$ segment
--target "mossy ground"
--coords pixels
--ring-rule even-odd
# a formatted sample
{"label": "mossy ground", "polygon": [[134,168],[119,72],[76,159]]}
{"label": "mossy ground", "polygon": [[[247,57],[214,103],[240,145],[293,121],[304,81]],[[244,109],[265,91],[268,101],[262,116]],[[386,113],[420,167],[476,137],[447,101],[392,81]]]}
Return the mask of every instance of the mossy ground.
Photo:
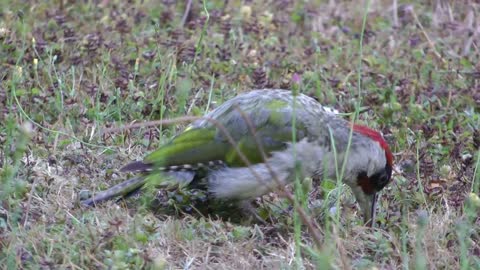
{"label": "mossy ground", "polygon": [[[151,269],[178,268],[255,269],[326,268],[359,269],[480,269],[479,167],[480,125],[480,67],[479,63],[480,5],[471,1],[365,1],[205,1],[193,1],[189,9],[183,1],[0,1],[0,266],[6,269]],[[290,205],[276,198],[266,198],[271,222],[267,224],[241,224],[181,213],[181,209],[168,215],[155,214],[135,203],[127,205],[113,202],[91,209],[78,208],[77,199],[81,189],[102,190],[126,178],[117,171],[124,164],[143,157],[185,127],[185,123],[130,129],[115,133],[101,133],[106,129],[137,121],[167,119],[187,115],[199,116],[237,94],[256,88],[295,88],[298,84],[301,91],[342,112],[353,112],[358,101],[362,105],[359,121],[384,133],[395,155],[394,182],[381,193],[377,225],[372,229],[363,227],[354,201],[345,188],[342,196],[333,196],[339,188],[327,183],[311,188],[324,202],[339,198],[339,222],[329,222],[332,210],[308,213],[319,222],[323,245],[317,249],[307,229],[295,234]],[[364,12],[368,8],[365,29],[362,36]],[[300,237],[302,246],[294,245]]]}

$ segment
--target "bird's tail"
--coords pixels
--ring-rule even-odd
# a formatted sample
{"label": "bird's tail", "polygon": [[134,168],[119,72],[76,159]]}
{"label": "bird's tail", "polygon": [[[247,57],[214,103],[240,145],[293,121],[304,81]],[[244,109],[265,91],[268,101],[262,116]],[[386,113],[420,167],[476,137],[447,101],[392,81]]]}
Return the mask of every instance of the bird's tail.
{"label": "bird's tail", "polygon": [[146,178],[143,176],[138,176],[125,181],[110,188],[108,190],[102,191],[96,194],[91,198],[81,201],[81,204],[85,206],[92,206],[115,197],[120,196],[124,196],[133,192],[141,188],[146,182]]}
{"label": "bird's tail", "polygon": [[[157,187],[164,187],[173,184],[183,185],[187,185],[191,183],[195,176],[196,171],[164,171],[158,174],[154,174],[154,177],[150,177],[146,175],[141,175],[137,177],[132,178],[123,182],[112,187],[107,190],[97,193],[91,198],[81,201],[81,204],[85,206],[91,206],[113,198],[119,196],[126,197],[137,191],[141,188],[148,182],[153,184]],[[161,182],[155,181],[151,181],[157,179],[161,179]]]}

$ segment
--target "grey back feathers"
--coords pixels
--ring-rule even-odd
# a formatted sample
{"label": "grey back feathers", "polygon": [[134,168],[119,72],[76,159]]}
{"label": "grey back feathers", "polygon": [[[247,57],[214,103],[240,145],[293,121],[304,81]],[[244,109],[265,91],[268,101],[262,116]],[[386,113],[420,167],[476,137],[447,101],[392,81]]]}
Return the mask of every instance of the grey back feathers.
{"label": "grey back feathers", "polygon": [[[275,125],[277,128],[281,126],[291,127],[294,114],[298,124],[301,121],[307,129],[309,134],[314,134],[318,132],[318,126],[324,126],[325,122],[328,118],[336,118],[335,114],[329,109],[326,109],[311,97],[301,94],[298,95],[294,98],[291,91],[276,89],[262,89],[248,92],[227,101],[217,108],[204,116],[216,120],[220,123],[228,130],[234,130],[236,134],[232,134],[233,138],[237,134],[249,134],[250,130],[244,118],[248,115],[248,119],[254,127],[264,127],[272,116],[272,112],[276,112],[279,122]],[[195,128],[200,127],[204,128],[213,126],[213,123],[206,119],[202,119],[190,124]],[[294,113],[293,107],[297,108]],[[293,105],[295,100],[295,107]]]}

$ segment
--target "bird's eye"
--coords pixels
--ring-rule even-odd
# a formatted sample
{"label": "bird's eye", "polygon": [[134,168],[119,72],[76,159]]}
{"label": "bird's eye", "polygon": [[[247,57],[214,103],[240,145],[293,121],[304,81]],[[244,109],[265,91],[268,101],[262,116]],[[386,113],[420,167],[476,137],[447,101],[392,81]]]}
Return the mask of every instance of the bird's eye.
{"label": "bird's eye", "polygon": [[385,175],[381,177],[378,180],[378,186],[384,187],[387,183],[388,185],[389,178]]}
{"label": "bird's eye", "polygon": [[380,170],[369,177],[368,177],[366,172],[360,172],[357,177],[357,184],[362,187],[362,190],[367,194],[371,194],[377,192],[381,190],[390,182],[391,174],[392,171],[390,166],[387,165],[386,167]]}
{"label": "bird's eye", "polygon": [[370,177],[370,180],[377,191],[378,191],[382,189],[389,183],[391,176],[391,171],[389,172],[388,168],[386,168],[374,174]]}

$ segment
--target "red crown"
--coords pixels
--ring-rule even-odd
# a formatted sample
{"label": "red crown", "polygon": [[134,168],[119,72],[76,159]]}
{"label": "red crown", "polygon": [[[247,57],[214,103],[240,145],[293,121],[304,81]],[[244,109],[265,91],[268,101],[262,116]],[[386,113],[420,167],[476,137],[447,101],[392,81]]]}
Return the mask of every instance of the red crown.
{"label": "red crown", "polygon": [[378,142],[383,149],[384,149],[387,162],[388,166],[392,166],[393,162],[393,156],[387,143],[384,139],[382,135],[378,132],[367,127],[359,125],[353,125],[353,130],[370,138],[373,140]]}

